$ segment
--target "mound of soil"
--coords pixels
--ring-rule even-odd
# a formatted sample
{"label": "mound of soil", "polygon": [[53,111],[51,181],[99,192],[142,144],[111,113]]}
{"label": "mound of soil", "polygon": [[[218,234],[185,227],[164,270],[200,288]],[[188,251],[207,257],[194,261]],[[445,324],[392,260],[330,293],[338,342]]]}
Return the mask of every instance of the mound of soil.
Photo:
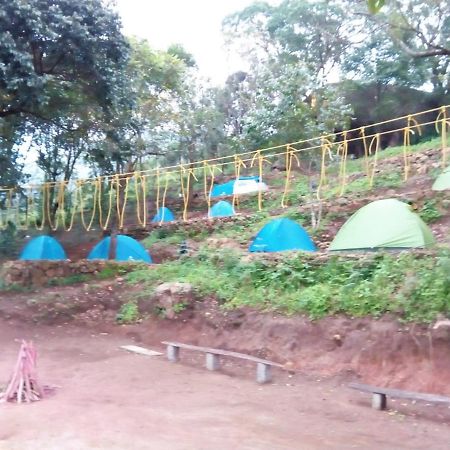
{"label": "mound of soil", "polygon": [[118,326],[115,322],[116,313],[124,299],[124,289],[130,296],[130,286],[124,286],[120,279],[113,282],[104,281],[98,284],[44,289],[38,293],[0,294],[0,317],[10,322],[56,325],[70,322],[97,331],[104,331],[126,336],[147,345],[159,345],[162,340],[177,340],[182,342],[233,350],[278,361],[290,369],[304,373],[328,376],[342,375],[349,379],[359,378],[366,383],[450,395],[450,327],[434,330],[430,327],[415,325],[402,325],[394,317],[387,317],[377,320],[370,318],[331,317],[313,322],[304,317],[294,316],[288,317],[277,314],[247,309],[225,310],[213,299],[198,299],[187,309],[179,313],[171,320],[153,314],[138,324]]}

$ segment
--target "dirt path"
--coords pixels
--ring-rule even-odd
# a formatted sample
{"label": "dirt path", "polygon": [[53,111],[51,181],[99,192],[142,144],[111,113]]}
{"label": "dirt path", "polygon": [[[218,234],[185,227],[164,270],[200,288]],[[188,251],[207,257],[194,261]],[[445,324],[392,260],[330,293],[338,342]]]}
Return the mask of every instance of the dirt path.
{"label": "dirt path", "polygon": [[275,372],[275,384],[259,386],[253,380],[253,368],[227,365],[226,371],[234,374],[209,373],[187,355],[182,364],[171,364],[161,357],[150,358],[129,354],[117,348],[127,341],[119,336],[93,334],[86,330],[67,326],[30,328],[22,330],[16,325],[0,322],[0,382],[4,383],[14,363],[18,346],[16,338],[33,338],[40,353],[39,361],[40,377],[46,383],[62,386],[53,397],[31,405],[0,405],[0,450],[167,449],[350,449],[447,449],[450,441],[450,409],[397,404],[398,412],[377,412],[370,409],[368,397],[349,390],[335,381],[321,381],[297,375],[291,378],[285,373]]}

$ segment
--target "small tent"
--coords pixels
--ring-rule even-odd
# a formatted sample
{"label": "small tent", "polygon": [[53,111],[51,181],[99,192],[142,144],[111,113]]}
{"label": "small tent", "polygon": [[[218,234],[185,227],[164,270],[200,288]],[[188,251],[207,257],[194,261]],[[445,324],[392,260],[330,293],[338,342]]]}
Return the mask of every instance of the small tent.
{"label": "small tent", "polygon": [[162,222],[170,222],[175,220],[175,218],[172,212],[169,208],[165,207],[160,207],[157,213],[153,218],[152,221],[153,223]]}
{"label": "small tent", "polygon": [[209,217],[227,217],[234,216],[235,212],[233,207],[230,202],[224,201],[220,201],[214,205],[210,210]]}
{"label": "small tent", "polygon": [[411,211],[409,205],[395,199],[384,199],[372,202],[361,208],[347,220],[335,237],[329,249],[333,251],[373,249],[382,248],[411,248],[431,246],[435,241],[431,231],[418,215]]}
{"label": "small tent", "polygon": [[268,185],[260,181],[260,177],[256,176],[250,176],[248,177],[239,177],[239,179],[234,179],[222,184],[216,185],[213,188],[211,192],[211,197],[230,196],[235,194],[239,195],[268,190]]}
{"label": "small tent", "polygon": [[66,253],[61,245],[55,238],[45,235],[34,238],[28,242],[22,251],[20,255],[20,260],[63,260],[67,259]]}
{"label": "small tent", "polygon": [[[114,258],[117,261],[141,261],[149,263],[153,263],[150,256],[143,246],[136,240],[128,236],[122,235],[116,235],[116,254]],[[97,244],[90,252],[87,259],[91,260],[98,259],[109,259],[111,241],[111,237],[106,237]]]}
{"label": "small tent", "polygon": [[266,224],[258,233],[249,247],[249,252],[274,252],[292,250],[314,251],[317,249],[308,234],[301,226],[291,219],[283,218],[276,219]]}
{"label": "small tent", "polygon": [[450,190],[450,167],[447,167],[436,179],[432,186],[432,190],[437,191]]}

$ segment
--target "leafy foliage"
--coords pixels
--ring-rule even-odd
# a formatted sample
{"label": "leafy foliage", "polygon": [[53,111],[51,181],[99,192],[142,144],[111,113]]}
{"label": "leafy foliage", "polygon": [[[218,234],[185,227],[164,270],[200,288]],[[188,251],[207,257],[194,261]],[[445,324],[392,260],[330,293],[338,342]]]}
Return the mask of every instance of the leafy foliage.
{"label": "leafy foliage", "polygon": [[290,314],[303,313],[314,319],[329,315],[342,313],[352,316],[370,315],[376,317],[389,313],[397,315],[403,321],[432,322],[438,314],[450,314],[450,253],[444,251],[437,257],[417,257],[410,253],[383,253],[363,256],[353,260],[343,257],[335,256],[324,262],[299,254],[291,254],[279,258],[277,262],[256,259],[245,263],[236,253],[225,251],[214,253],[206,249],[195,257],[164,264],[150,271],[146,270],[132,272],[127,277],[128,282],[137,283],[150,290],[160,281],[176,281],[189,282],[203,295],[215,295],[227,307],[251,306],[264,309],[277,310]]}
{"label": "leafy foliage", "polygon": [[131,301],[128,302],[123,304],[120,309],[116,316],[116,321],[121,324],[131,324],[136,322],[140,319],[138,307],[136,302]]}

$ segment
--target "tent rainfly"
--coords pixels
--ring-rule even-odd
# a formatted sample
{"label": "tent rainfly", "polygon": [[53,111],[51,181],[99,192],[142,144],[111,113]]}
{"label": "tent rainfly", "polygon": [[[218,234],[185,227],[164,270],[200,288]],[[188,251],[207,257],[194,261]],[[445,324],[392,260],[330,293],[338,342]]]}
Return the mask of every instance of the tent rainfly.
{"label": "tent rainfly", "polygon": [[372,202],[361,208],[349,218],[336,235],[330,246],[329,250],[333,251],[352,250],[368,250],[382,248],[413,248],[428,247],[434,244],[434,238],[431,231],[418,215],[413,212],[407,204],[395,199],[384,199]]}
{"label": "tent rainfly", "polygon": [[45,235],[34,238],[28,242],[22,251],[20,255],[20,260],[63,260],[67,259],[66,253],[61,245],[55,238]]}
{"label": "tent rainfly", "polygon": [[230,202],[224,201],[220,201],[214,205],[211,209],[209,215],[209,217],[227,217],[234,216],[235,212],[233,207]]}
{"label": "tent rainfly", "polygon": [[265,225],[258,233],[249,247],[249,252],[275,252],[292,250],[313,251],[317,250],[315,246],[308,234],[301,226],[291,219],[282,218],[273,220]]}
{"label": "tent rainfly", "polygon": [[160,207],[158,210],[157,214],[153,217],[152,221],[153,223],[162,222],[170,222],[175,220],[175,218],[172,212],[169,208],[165,207]]}
{"label": "tent rainfly", "polygon": [[[116,241],[116,245],[115,254],[113,259],[117,261],[142,261],[148,263],[152,263],[152,260],[150,256],[143,246],[137,240],[125,235],[118,235],[115,237]],[[111,241],[111,237],[106,237],[99,242],[90,252],[87,259],[91,260],[100,259],[109,259]]]}
{"label": "tent rainfly", "polygon": [[437,191],[439,191],[450,190],[450,167],[447,167],[436,179],[432,186],[432,190]]}

